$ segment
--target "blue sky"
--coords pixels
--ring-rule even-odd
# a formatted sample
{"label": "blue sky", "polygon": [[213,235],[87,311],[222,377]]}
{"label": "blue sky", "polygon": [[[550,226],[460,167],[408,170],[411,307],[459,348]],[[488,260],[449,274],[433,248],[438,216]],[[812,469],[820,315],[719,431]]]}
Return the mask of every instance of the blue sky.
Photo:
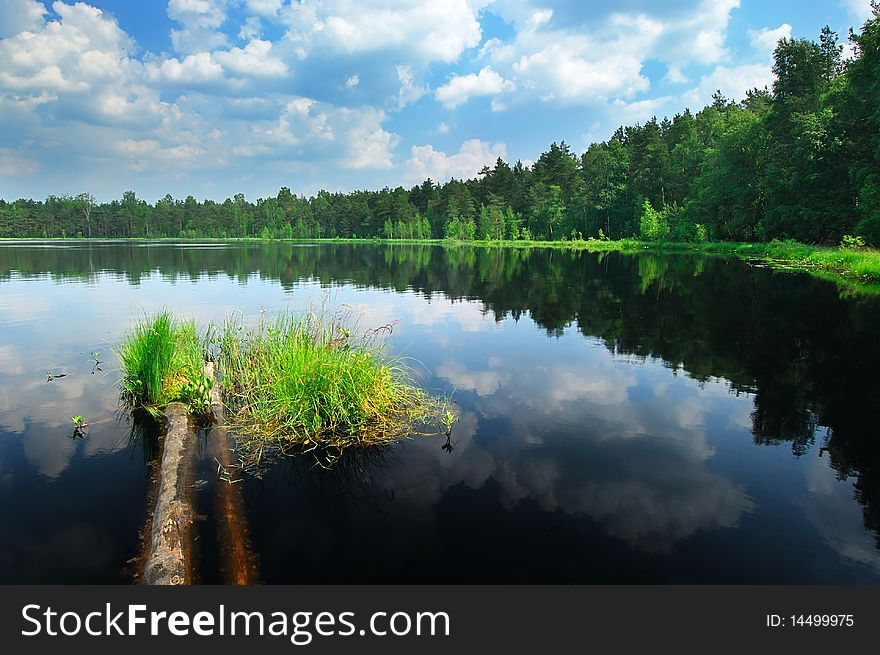
{"label": "blue sky", "polygon": [[471,176],[496,159],[532,161],[554,141],[566,140],[579,154],[590,142],[607,139],[616,127],[704,106],[716,88],[737,100],[751,87],[772,84],[771,54],[779,36],[816,38],[825,23],[843,35],[869,17],[869,0],[688,0],[595,2],[588,0],[190,0],[95,0],[73,3],[30,0],[0,0],[0,197],[7,199],[90,192],[104,202],[130,189],[151,202],[167,194],[222,200],[240,191],[251,199],[273,195],[284,185],[298,194],[416,184],[428,176],[437,181]]}

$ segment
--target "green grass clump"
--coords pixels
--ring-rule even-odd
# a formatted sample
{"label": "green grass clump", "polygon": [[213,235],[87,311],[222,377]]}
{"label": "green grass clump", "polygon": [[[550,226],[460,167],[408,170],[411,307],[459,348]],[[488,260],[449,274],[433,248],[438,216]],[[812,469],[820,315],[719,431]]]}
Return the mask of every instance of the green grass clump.
{"label": "green grass clump", "polygon": [[137,323],[125,337],[118,351],[123,373],[120,383],[123,400],[132,408],[144,408],[155,415],[169,403],[177,401],[188,403],[193,413],[204,413],[210,405],[209,394],[212,382],[204,376],[204,350],[196,332],[195,322],[177,320],[167,311],[163,311],[152,317],[147,317]]}
{"label": "green grass clump", "polygon": [[399,361],[387,359],[377,341],[381,330],[355,336],[342,317],[328,319],[311,315],[301,318],[283,314],[273,322],[248,332],[238,321],[228,321],[219,332],[218,361],[227,412],[227,421],[235,432],[243,465],[255,464],[268,455],[289,454],[310,450],[336,450],[339,454],[347,447],[385,445],[413,433],[416,422],[428,423],[441,415],[442,404],[417,388]]}

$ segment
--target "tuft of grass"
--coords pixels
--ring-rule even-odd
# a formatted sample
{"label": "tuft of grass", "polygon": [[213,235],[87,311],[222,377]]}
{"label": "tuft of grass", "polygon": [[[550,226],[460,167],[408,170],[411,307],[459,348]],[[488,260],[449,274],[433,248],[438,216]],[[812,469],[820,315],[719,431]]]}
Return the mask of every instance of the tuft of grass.
{"label": "tuft of grass", "polygon": [[143,408],[155,415],[169,403],[177,401],[188,403],[193,413],[204,413],[210,405],[209,394],[212,382],[204,376],[204,359],[203,348],[193,321],[181,321],[175,318],[167,311],[162,311],[154,316],[145,318],[136,323],[125,337],[118,351],[123,373],[120,384],[123,401],[132,408]]}
{"label": "tuft of grass", "polygon": [[415,424],[436,421],[448,406],[426,394],[413,384],[411,375],[399,360],[386,358],[379,340],[384,329],[390,331],[390,326],[356,336],[345,315],[329,318],[312,315],[297,317],[286,314],[253,330],[246,330],[240,321],[228,320],[218,331],[219,350],[217,358],[227,412],[227,421],[236,434],[242,466],[258,466],[260,461],[276,455],[314,451],[322,453],[320,461],[327,461],[327,451],[342,452],[345,448],[385,445],[415,433]]}

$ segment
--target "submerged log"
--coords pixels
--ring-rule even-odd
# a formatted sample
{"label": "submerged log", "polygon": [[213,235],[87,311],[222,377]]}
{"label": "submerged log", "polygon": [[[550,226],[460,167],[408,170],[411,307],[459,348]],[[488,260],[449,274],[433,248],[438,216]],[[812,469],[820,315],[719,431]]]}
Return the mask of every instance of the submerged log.
{"label": "submerged log", "polygon": [[158,475],[158,486],[143,580],[146,585],[186,585],[192,583],[192,532],[193,514],[190,479],[194,458],[195,433],[188,419],[188,407],[181,403],[171,403],[166,407],[167,430]]}
{"label": "submerged log", "polygon": [[[222,572],[225,583],[233,585],[251,585],[259,582],[255,557],[250,547],[247,522],[242,500],[240,485],[221,478],[216,484],[215,509],[217,520]],[[228,433],[225,421],[225,413],[213,362],[208,362],[205,367],[205,375],[214,381],[211,393],[211,408],[214,425],[212,438],[209,447],[210,453],[217,461],[222,470],[229,471],[232,466],[232,456]]]}

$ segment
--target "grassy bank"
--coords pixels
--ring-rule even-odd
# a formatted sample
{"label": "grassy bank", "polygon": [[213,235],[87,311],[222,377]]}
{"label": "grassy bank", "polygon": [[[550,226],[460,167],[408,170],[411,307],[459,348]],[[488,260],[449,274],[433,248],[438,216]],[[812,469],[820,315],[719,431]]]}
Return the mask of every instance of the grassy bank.
{"label": "grassy bank", "polygon": [[871,249],[850,249],[838,247],[815,247],[791,241],[763,243],[708,242],[704,243],[654,243],[623,240],[619,242],[623,251],[645,250],[661,252],[692,252],[708,254],[733,256],[762,263],[772,268],[800,270],[817,274],[821,277],[871,284],[880,284],[880,251]]}
{"label": "grassy bank", "polygon": [[205,378],[203,349],[193,321],[179,321],[165,310],[151,318],[146,317],[137,323],[125,336],[118,352],[123,374],[120,384],[123,401],[133,409],[145,409],[155,415],[171,402],[179,401],[189,404],[193,413],[204,413],[208,407],[208,395],[212,382]]}
{"label": "grassy bank", "polygon": [[302,318],[283,315],[273,322],[247,332],[239,322],[229,320],[219,331],[218,361],[229,423],[236,434],[245,465],[257,465],[264,456],[314,450],[342,452],[345,448],[384,445],[413,433],[415,424],[441,421],[444,405],[426,394],[413,384],[409,372],[397,361],[387,358],[378,342],[382,329],[357,336],[345,317],[324,318],[312,315]]}

